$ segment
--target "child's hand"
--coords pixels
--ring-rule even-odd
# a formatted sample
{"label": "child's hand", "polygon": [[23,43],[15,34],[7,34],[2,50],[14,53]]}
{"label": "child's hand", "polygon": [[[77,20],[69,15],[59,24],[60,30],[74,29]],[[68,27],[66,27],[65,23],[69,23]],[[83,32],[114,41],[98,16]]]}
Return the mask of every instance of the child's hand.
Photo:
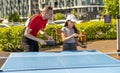
{"label": "child's hand", "polygon": [[81,45],[82,48],[87,48],[87,46],[85,45]]}
{"label": "child's hand", "polygon": [[78,37],[78,35],[79,34],[75,33],[74,32],[73,37]]}

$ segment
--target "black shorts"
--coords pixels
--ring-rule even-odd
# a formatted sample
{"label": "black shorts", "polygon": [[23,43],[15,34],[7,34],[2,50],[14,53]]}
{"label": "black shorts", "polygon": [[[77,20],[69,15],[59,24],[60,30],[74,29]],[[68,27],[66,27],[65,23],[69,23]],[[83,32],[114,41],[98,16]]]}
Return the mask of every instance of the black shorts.
{"label": "black shorts", "polygon": [[25,52],[38,52],[39,50],[38,42],[30,39],[26,37],[23,35],[26,28],[24,28],[22,36],[22,46]]}
{"label": "black shorts", "polygon": [[75,43],[63,43],[63,51],[77,51],[77,44]]}

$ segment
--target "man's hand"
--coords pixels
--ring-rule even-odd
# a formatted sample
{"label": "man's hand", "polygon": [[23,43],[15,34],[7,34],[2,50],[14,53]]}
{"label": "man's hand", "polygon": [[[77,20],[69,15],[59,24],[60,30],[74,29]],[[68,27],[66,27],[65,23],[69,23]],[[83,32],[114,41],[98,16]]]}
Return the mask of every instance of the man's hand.
{"label": "man's hand", "polygon": [[48,36],[48,40],[53,40],[54,42],[54,39],[50,36]]}
{"label": "man's hand", "polygon": [[42,45],[47,45],[47,44],[44,40],[40,39],[37,41]]}
{"label": "man's hand", "polygon": [[41,28],[40,33],[45,36],[48,40],[54,40],[52,37],[45,33],[43,29],[42,30]]}

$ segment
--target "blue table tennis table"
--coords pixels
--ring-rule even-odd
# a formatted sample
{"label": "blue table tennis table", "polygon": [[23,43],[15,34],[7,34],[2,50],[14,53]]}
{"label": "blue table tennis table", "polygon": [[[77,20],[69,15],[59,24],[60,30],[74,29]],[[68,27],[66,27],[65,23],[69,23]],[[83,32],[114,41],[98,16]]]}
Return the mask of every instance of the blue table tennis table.
{"label": "blue table tennis table", "polygon": [[119,73],[120,71],[120,61],[109,56],[101,52],[94,50],[86,50],[84,51],[71,51],[55,52],[27,52],[15,53],[11,53],[9,57],[8,57],[6,61],[1,68],[1,73]]}

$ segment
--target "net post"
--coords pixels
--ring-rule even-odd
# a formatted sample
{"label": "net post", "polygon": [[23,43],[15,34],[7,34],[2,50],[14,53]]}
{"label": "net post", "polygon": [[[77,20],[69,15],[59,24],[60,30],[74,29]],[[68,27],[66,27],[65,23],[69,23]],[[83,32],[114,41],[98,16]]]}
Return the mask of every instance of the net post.
{"label": "net post", "polygon": [[[120,15],[118,15],[117,18],[117,52],[120,52],[120,44],[119,46],[120,42]],[[120,56],[120,53],[116,54],[119,56]]]}
{"label": "net post", "polygon": [[2,72],[4,71],[0,69],[0,72]]}

